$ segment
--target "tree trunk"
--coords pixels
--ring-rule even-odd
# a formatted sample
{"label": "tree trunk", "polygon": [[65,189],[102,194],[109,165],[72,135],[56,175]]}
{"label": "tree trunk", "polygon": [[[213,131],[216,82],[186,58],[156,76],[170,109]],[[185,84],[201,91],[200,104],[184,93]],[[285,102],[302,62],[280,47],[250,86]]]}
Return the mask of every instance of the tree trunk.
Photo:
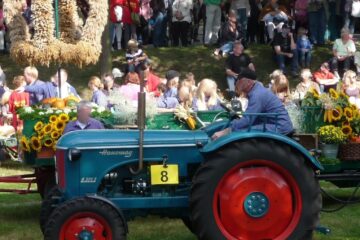
{"label": "tree trunk", "polygon": [[110,31],[110,27],[111,25],[109,20],[103,32],[101,43],[102,45],[102,52],[100,56],[100,74],[102,75],[111,71],[112,69],[112,59],[111,48]]}

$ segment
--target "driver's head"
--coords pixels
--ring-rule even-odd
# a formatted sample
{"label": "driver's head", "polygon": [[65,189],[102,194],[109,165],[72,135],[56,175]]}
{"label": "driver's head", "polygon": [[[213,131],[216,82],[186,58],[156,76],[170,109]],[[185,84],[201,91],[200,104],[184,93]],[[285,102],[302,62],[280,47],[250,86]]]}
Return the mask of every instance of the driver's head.
{"label": "driver's head", "polygon": [[239,74],[235,85],[235,89],[236,93],[238,96],[247,95],[253,87],[257,78],[255,72],[249,69],[243,69]]}
{"label": "driver's head", "polygon": [[85,124],[87,124],[91,116],[92,105],[91,102],[83,100],[79,102],[77,106],[77,120],[82,123]]}

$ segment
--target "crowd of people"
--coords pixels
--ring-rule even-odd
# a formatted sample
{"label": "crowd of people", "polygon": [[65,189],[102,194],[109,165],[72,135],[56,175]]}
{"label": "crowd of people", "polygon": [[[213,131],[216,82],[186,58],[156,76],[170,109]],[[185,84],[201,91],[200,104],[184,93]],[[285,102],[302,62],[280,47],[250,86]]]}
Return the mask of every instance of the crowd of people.
{"label": "crowd of people", "polygon": [[[228,42],[241,39],[245,45],[252,42],[263,43],[272,43],[275,39],[276,33],[281,32],[284,23],[297,33],[300,28],[304,29],[294,39],[295,43],[304,36],[309,32],[309,39],[312,45],[323,45],[327,39],[333,41],[340,37],[340,30],[344,27],[348,29],[352,35],[356,30],[356,26],[360,17],[357,0],[229,0],[110,0],[109,19],[111,23],[110,39],[114,50],[126,49],[129,40],[134,39],[144,45],[151,44],[156,47],[173,46],[187,46],[196,42],[200,42],[207,46],[214,44],[226,45],[224,52],[229,48]],[[9,44],[6,40],[6,27],[3,10],[3,1],[0,0],[0,51],[8,48]],[[31,0],[23,0],[23,15],[31,30],[33,26],[31,7]],[[84,1],[76,0],[84,18],[87,14]],[[309,50],[310,46],[306,44],[298,47]],[[203,26],[203,30],[200,34],[200,26]]]}
{"label": "crowd of people", "polygon": [[[126,66],[122,71],[116,68],[100,77],[95,75],[89,79],[88,86],[92,93],[91,101],[104,108],[111,108],[110,100],[112,93],[116,93],[131,101],[137,102],[141,81],[145,82],[145,91],[156,99],[156,104],[160,111],[171,111],[179,105],[196,111],[221,110],[220,100],[225,92],[219,90],[215,81],[205,78],[197,82],[192,72],[183,76],[175,69],[169,69],[163,77],[157,76],[152,67],[152,62],[143,49],[144,44],[152,44],[156,47],[169,46],[188,46],[191,42],[202,41],[205,46],[216,45],[213,55],[226,58],[224,72],[227,84],[226,95],[231,98],[240,97],[249,111],[272,111],[270,107],[264,110],[259,108],[258,92],[262,94],[262,101],[280,103],[284,106],[301,101],[311,88],[321,93],[336,87],[341,80],[343,90],[360,108],[360,92],[355,78],[360,72],[360,52],[357,52],[353,36],[357,16],[352,15],[351,0],[346,1],[345,5],[337,4],[339,11],[345,14],[341,20],[338,13],[333,11],[334,1],[322,0],[298,0],[291,2],[280,0],[271,0],[267,2],[256,0],[195,0],[112,0],[110,4],[111,36],[113,49],[125,49]],[[11,120],[14,127],[18,128],[21,122],[16,115],[16,109],[23,106],[36,104],[47,98],[58,97],[65,98],[71,95],[80,98],[76,90],[68,81],[68,72],[64,69],[59,70],[49,81],[40,81],[36,67],[30,66],[24,69],[24,74],[13,79],[13,90],[8,89],[5,84],[5,73],[0,70],[2,104],[2,116]],[[264,87],[264,79],[256,79],[256,67],[251,58],[243,51],[250,42],[268,43],[273,49],[273,58],[279,68],[270,75],[270,85]],[[313,46],[325,44],[326,26],[329,40],[333,40],[332,57],[323,63],[316,72],[311,73]],[[31,0],[23,3],[23,15],[30,27],[32,23],[31,14]],[[291,91],[288,79],[288,75],[301,78],[295,89]],[[199,39],[199,21],[203,21],[204,30],[203,39]],[[6,30],[2,11],[0,11],[0,29]],[[263,87],[274,95],[265,94]],[[237,126],[242,128],[244,122]],[[286,68],[289,62],[290,71]],[[277,96],[276,102],[272,96]]]}

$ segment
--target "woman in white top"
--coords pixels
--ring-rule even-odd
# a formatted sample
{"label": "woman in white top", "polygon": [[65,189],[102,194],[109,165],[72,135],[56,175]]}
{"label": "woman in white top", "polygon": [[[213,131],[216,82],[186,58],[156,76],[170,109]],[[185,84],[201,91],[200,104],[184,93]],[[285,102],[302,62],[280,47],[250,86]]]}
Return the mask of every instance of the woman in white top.
{"label": "woman in white top", "polygon": [[173,45],[175,46],[179,46],[179,41],[181,38],[181,44],[186,47],[188,44],[188,33],[191,21],[191,12],[193,5],[192,0],[175,0],[172,6],[173,15],[172,19],[173,25]]}
{"label": "woman in white top", "polygon": [[334,75],[339,78],[338,69],[339,62],[343,62],[343,64],[344,72],[350,69],[350,67],[354,59],[354,55],[356,51],[356,47],[352,39],[351,38],[350,33],[348,29],[345,28],[341,30],[341,37],[340,39],[336,39],[333,46],[333,57],[331,61],[331,68],[334,72]]}

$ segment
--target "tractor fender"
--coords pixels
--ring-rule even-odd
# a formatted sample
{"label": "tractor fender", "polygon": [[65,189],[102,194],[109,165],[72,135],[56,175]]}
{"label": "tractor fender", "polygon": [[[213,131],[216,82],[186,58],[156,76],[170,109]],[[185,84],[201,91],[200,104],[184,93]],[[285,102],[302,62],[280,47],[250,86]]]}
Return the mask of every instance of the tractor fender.
{"label": "tractor fender", "polygon": [[324,170],[324,169],[320,162],[310,154],[310,152],[297,142],[290,138],[280,134],[265,132],[257,132],[253,131],[251,132],[234,132],[225,136],[221,137],[215,141],[211,141],[203,147],[200,151],[201,153],[206,154],[215,151],[224,146],[228,144],[236,141],[240,141],[249,140],[255,138],[260,139],[258,138],[265,139],[274,140],[278,142],[284,143],[290,146],[304,156],[312,165],[316,170]]}
{"label": "tractor fender", "polygon": [[104,202],[108,204],[116,210],[123,221],[126,233],[128,233],[128,225],[125,217],[123,213],[113,202],[106,198],[98,195],[96,195],[90,194],[85,197],[89,198],[99,200]]}

